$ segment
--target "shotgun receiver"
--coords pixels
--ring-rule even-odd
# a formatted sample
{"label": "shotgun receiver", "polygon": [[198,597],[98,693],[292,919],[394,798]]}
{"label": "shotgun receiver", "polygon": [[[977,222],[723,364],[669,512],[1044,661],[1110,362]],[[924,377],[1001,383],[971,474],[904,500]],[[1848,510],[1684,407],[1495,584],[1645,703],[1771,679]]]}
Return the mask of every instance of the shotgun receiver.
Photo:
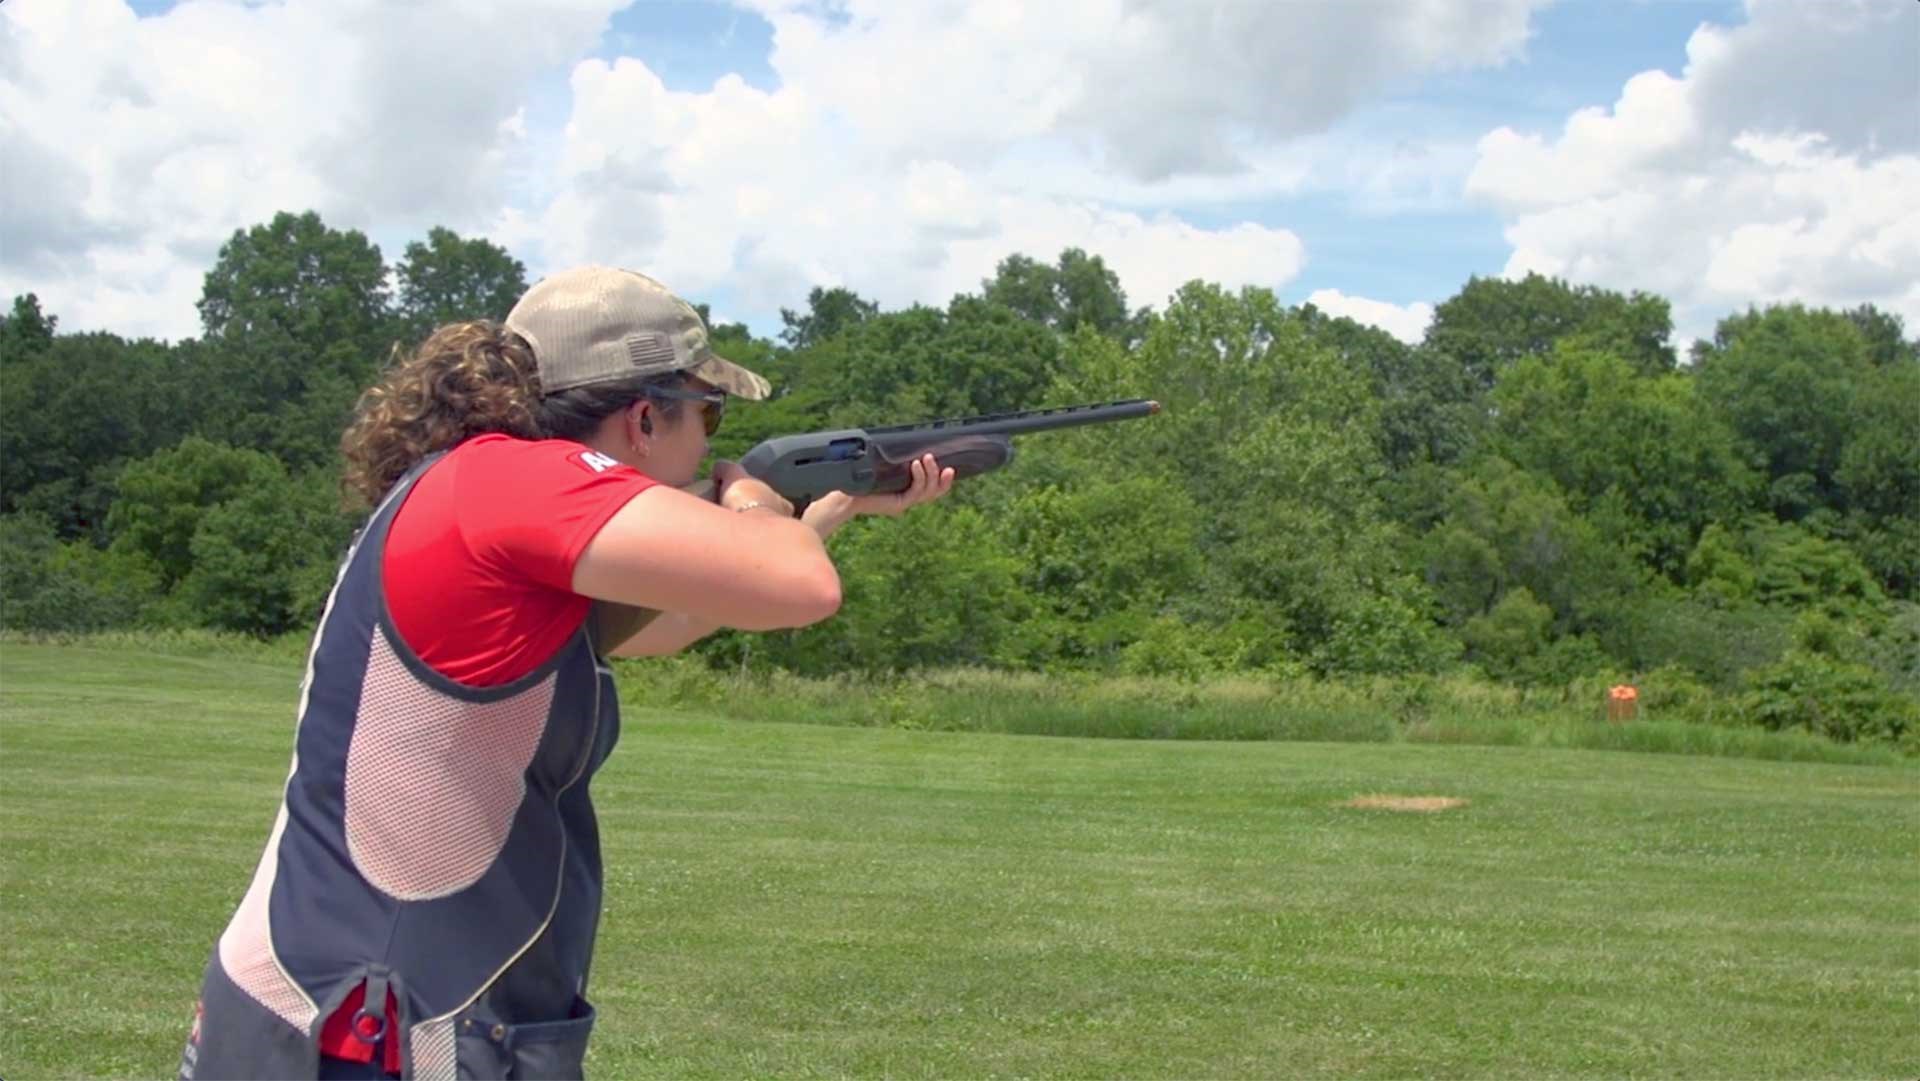
{"label": "shotgun receiver", "polygon": [[739,460],[743,470],[766,483],[800,510],[815,498],[835,490],[854,495],[903,492],[911,483],[910,462],[931,452],[942,467],[953,467],[956,480],[1001,468],[1014,458],[1013,435],[1150,416],[1161,409],[1156,401],[1137,399],[1100,404],[1079,405],[883,427],[835,430],[776,437],[758,444]]}

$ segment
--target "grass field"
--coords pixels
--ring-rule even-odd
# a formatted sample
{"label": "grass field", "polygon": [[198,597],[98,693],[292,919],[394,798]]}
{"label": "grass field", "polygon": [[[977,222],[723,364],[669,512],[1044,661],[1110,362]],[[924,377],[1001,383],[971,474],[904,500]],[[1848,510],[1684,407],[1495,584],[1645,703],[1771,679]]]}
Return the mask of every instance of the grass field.
{"label": "grass field", "polygon": [[[595,785],[606,846],[609,899],[590,993],[603,1014],[588,1065],[595,1077],[891,1076],[1170,1077],[1915,1077],[1920,1063],[1920,771],[1910,765],[1833,765],[1548,748],[1345,743],[1106,740],[748,722],[633,709],[620,748]],[[181,656],[6,642],[0,651],[0,1076],[167,1076],[175,1066],[200,968],[258,858],[287,765],[299,664],[280,658]],[[1346,807],[1364,794],[1449,796],[1466,804],[1434,814]]]}

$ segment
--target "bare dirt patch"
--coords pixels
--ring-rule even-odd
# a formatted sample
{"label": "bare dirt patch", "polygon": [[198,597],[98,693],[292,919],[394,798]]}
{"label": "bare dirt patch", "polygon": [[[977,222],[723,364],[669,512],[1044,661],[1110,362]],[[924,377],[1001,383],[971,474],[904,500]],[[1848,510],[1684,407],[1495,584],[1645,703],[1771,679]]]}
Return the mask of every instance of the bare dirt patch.
{"label": "bare dirt patch", "polygon": [[1344,803],[1344,807],[1364,809],[1380,809],[1405,812],[1435,813],[1467,805],[1467,800],[1459,798],[1438,796],[1365,795],[1357,797]]}

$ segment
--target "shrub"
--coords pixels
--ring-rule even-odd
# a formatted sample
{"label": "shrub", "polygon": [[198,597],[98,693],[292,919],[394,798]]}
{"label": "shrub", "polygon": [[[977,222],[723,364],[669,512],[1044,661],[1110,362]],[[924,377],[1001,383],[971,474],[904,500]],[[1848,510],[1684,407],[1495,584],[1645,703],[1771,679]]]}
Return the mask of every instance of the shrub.
{"label": "shrub", "polygon": [[1654,599],[1637,606],[1628,635],[1618,652],[1632,668],[1672,666],[1696,673],[1710,686],[1727,692],[1739,689],[1744,672],[1777,662],[1793,644],[1795,616],[1791,611],[1760,606],[1754,603],[1730,603],[1712,596],[1699,594],[1673,599]]}
{"label": "shrub", "polygon": [[1205,626],[1189,624],[1171,616],[1162,616],[1147,623],[1140,637],[1122,651],[1119,668],[1126,674],[1141,676],[1167,676],[1188,680],[1235,669],[1244,659],[1243,652],[1230,637]]}
{"label": "shrub", "polygon": [[137,556],[99,550],[84,541],[60,543],[52,520],[36,512],[0,517],[0,627],[30,631],[81,632],[158,622],[161,599],[157,574]]}
{"label": "shrub", "polygon": [[1920,604],[1908,602],[1895,602],[1886,621],[1858,642],[1858,659],[1876,670],[1894,691],[1909,699],[1920,701]]}
{"label": "shrub", "polygon": [[1715,710],[1716,698],[1711,688],[1685,667],[1668,663],[1642,675],[1634,681],[1639,694],[1638,702],[1641,717],[1651,720],[1678,720],[1699,723],[1726,719],[1725,715]]}
{"label": "shrub", "polygon": [[284,485],[286,470],[278,460],[258,451],[226,446],[190,436],[178,445],[128,465],[118,476],[118,494],[106,518],[114,547],[138,553],[149,559],[160,573],[163,587],[170,589],[192,571],[195,560],[190,546],[203,518],[217,505],[246,492]]}
{"label": "shrub", "polygon": [[175,590],[205,626],[271,636],[315,622],[346,543],[347,521],[336,513],[328,486],[319,478],[272,477],[203,512],[190,541],[191,569]]}
{"label": "shrub", "polygon": [[960,504],[937,514],[909,514],[892,521],[856,520],[832,540],[845,600],[836,618],[796,631],[762,636],[752,651],[779,666],[814,675],[836,672],[884,673],[926,667],[1004,664],[1013,648],[1013,629],[1027,616],[1032,602],[1017,586],[1018,563],[978,511]]}
{"label": "shrub", "polygon": [[1522,681],[1542,685],[1564,685],[1578,681],[1613,683],[1621,678],[1620,668],[1591,636],[1584,635],[1569,635],[1556,639],[1524,664],[1516,674]]}
{"label": "shrub", "polygon": [[1359,594],[1334,615],[1332,633],[1314,650],[1314,667],[1322,672],[1378,674],[1436,673],[1460,658],[1462,644],[1437,624],[1429,610],[1433,603],[1424,586],[1410,577],[1403,577],[1385,594]]}
{"label": "shrub", "polygon": [[1518,677],[1534,658],[1545,649],[1553,620],[1553,610],[1537,600],[1529,588],[1521,586],[1507,592],[1488,613],[1469,618],[1460,635],[1468,648],[1468,656],[1496,678]]}
{"label": "shrub", "polygon": [[617,682],[623,703],[637,707],[654,708],[674,707],[710,709],[724,702],[729,693],[726,677],[712,668],[696,655],[684,653],[660,657],[624,658],[613,662],[621,677]]}
{"label": "shrub", "polygon": [[1796,729],[1816,733],[1841,742],[1884,742],[1897,744],[1910,751],[1920,751],[1920,705],[1890,689],[1872,668],[1796,649],[1779,662],[1749,675],[1749,691],[1740,699],[1739,708],[1752,722],[1774,731]]}

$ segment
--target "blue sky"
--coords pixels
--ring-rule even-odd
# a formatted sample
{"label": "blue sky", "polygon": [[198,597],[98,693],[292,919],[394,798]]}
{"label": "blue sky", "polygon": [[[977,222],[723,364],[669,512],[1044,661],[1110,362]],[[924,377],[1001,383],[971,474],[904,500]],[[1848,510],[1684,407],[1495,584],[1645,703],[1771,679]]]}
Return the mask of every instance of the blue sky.
{"label": "blue sky", "polygon": [[1071,244],[1106,257],[1137,304],[1156,304],[1188,277],[1270,288],[1417,339],[1427,314],[1471,277],[1539,270],[1586,284],[1667,295],[1683,337],[1752,302],[1873,303],[1920,321],[1920,213],[1904,193],[1920,185],[1920,5],[1856,0],[1483,0],[1467,3],[1199,0],[1144,9],[966,2],[958,12],[913,3],[660,0],[477,5],[460,0],[9,0],[0,11],[0,48],[16,42],[21,72],[0,74],[14,109],[15,195],[0,208],[0,289],[39,291],[67,325],[180,338],[194,332],[198,278],[225,237],[282,209],[318,209],[329,224],[366,231],[391,259],[435,224],[496,240],[540,274],[583,260],[636,266],[768,335],[813,285],[846,285],[889,306],[946,302],[1015,250],[1047,260]]}

